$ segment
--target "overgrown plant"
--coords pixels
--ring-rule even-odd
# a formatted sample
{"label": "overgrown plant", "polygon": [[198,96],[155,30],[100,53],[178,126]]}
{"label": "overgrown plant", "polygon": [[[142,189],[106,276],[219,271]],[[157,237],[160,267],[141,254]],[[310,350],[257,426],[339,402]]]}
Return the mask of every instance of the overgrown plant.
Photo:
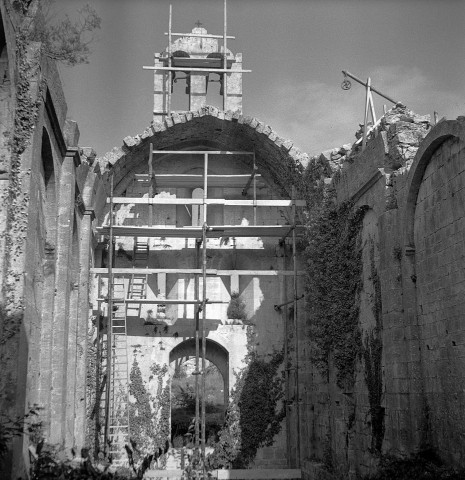
{"label": "overgrown plant", "polygon": [[129,405],[129,421],[131,428],[131,443],[134,449],[134,460],[136,464],[142,462],[145,457],[157,449],[165,445],[166,441],[170,436],[169,422],[170,412],[170,394],[168,385],[163,386],[163,380],[168,368],[167,366],[152,365],[151,372],[157,383],[157,390],[154,396],[150,394],[146,384],[143,380],[140,368],[136,358],[134,359],[130,374],[130,381],[129,388],[131,396],[134,400]]}
{"label": "overgrown plant", "polygon": [[325,377],[328,378],[330,361],[336,368],[336,378],[338,386],[343,389],[349,389],[353,386],[356,362],[362,351],[362,342],[359,324],[359,310],[360,306],[359,295],[363,284],[362,273],[362,254],[360,234],[365,213],[368,207],[355,207],[350,201],[337,206],[333,202],[330,196],[323,200],[316,216],[310,219],[307,235],[308,245],[306,249],[307,268],[306,285],[309,320],[310,339],[312,346],[312,359]]}
{"label": "overgrown plant", "polygon": [[89,63],[90,47],[95,38],[95,31],[101,27],[101,19],[94,8],[89,4],[87,4],[77,11],[78,15],[76,20],[73,22],[67,14],[62,20],[56,21],[57,16],[53,9],[54,0],[43,0],[39,3],[42,15],[38,16],[30,33],[30,40],[37,42],[41,42],[43,51],[46,56],[67,66],[73,66],[84,63]]}
{"label": "overgrown plant", "polygon": [[42,423],[39,418],[40,407],[36,406],[28,410],[29,411],[24,415],[18,416],[11,418],[7,415],[0,413],[0,461],[7,453],[13,439],[24,435],[28,435],[33,443],[39,443],[42,439]]}
{"label": "overgrown plant", "polygon": [[245,309],[245,303],[241,300],[239,292],[231,292],[231,299],[227,309],[227,318],[230,319],[239,320],[243,322],[247,322],[247,315]]}
{"label": "overgrown plant", "polygon": [[272,353],[269,361],[252,351],[247,356],[247,366],[237,374],[236,384],[232,392],[232,397],[227,411],[225,424],[219,433],[219,439],[215,446],[213,453],[207,457],[207,465],[209,469],[224,468],[246,468],[254,459],[259,448],[272,445],[274,437],[281,430],[281,423],[285,416],[285,406],[280,404],[284,394],[282,376],[277,373],[284,357],[282,351]]}
{"label": "overgrown plant", "polygon": [[370,258],[370,276],[373,286],[374,292],[372,304],[372,310],[375,321],[375,328],[366,334],[363,343],[363,357],[365,369],[365,380],[368,390],[368,394],[370,409],[372,437],[371,446],[371,451],[378,454],[381,452],[385,429],[384,422],[384,408],[382,404],[383,387],[382,380],[382,311],[381,282],[376,268],[374,244],[371,239],[369,252]]}
{"label": "overgrown plant", "polygon": [[423,450],[408,457],[403,457],[385,456],[381,458],[379,469],[376,474],[364,476],[362,480],[413,480],[463,480],[465,477],[465,469],[462,468],[458,469],[447,467],[434,449],[429,448]]}

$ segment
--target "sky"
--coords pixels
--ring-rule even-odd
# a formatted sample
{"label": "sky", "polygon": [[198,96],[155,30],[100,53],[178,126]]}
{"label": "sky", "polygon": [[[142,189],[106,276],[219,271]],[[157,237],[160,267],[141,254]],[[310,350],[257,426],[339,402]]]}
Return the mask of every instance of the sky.
{"label": "sky", "polygon": [[[436,110],[440,117],[454,118],[465,113],[465,0],[227,0],[228,34],[237,38],[228,42],[229,50],[243,53],[243,68],[253,70],[243,74],[243,114],[252,116],[271,126],[279,136],[293,141],[295,146],[311,155],[355,141],[354,135],[364,116],[365,88],[353,81],[351,90],[341,90],[342,70],[347,70],[361,79],[370,78],[374,87],[420,114],[432,114]],[[170,2],[173,9],[173,32],[188,33],[199,20],[210,33],[223,35],[223,0],[88,0],[102,18],[102,25],[93,44],[90,63],[73,67],[59,67],[68,109],[68,117],[77,121],[81,132],[80,145],[93,147],[101,157],[115,146],[121,146],[125,136],[142,133],[152,120],[153,96],[153,72],[141,67],[153,64],[153,54],[166,48]],[[78,0],[57,0],[56,6],[60,14],[71,14],[87,2]],[[382,113],[383,103],[389,108],[393,105],[374,93],[374,102],[378,117]]]}

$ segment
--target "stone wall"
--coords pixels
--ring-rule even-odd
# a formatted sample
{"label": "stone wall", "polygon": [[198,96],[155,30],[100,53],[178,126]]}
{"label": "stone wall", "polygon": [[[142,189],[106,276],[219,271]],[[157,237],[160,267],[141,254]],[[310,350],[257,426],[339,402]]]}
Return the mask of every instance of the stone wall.
{"label": "stone wall", "polygon": [[[455,121],[442,121],[432,128],[427,117],[417,115],[399,105],[386,115],[377,131],[373,133],[364,152],[350,153],[335,159],[325,153],[326,162],[332,161],[337,172],[332,179],[339,203],[350,199],[358,206],[367,205],[370,209],[366,215],[362,232],[363,289],[360,295],[360,329],[364,337],[373,329],[373,266],[380,280],[382,335],[382,399],[379,411],[383,418],[382,454],[408,454],[432,445],[447,463],[464,466],[465,460],[462,444],[464,364],[463,327],[462,323],[464,284],[463,226],[465,219],[465,208],[463,183],[465,122],[462,117]],[[373,447],[373,412],[370,408],[369,388],[366,365],[360,360],[353,392],[343,392],[322,378],[315,368],[309,381],[305,408],[310,422],[305,458],[328,464],[332,462],[335,469],[352,475],[374,471],[379,460]]]}
{"label": "stone wall", "polygon": [[[77,145],[79,134],[76,123],[66,120],[67,109],[56,65],[41,54],[40,44],[30,41],[27,34],[37,5],[33,2],[21,12],[22,5],[5,1],[0,3],[2,22],[1,51],[2,84],[0,90],[2,137],[0,148],[0,229],[0,277],[1,281],[0,310],[0,362],[2,366],[0,377],[0,408],[10,419],[21,418],[35,405],[40,407],[40,415],[33,420],[42,422],[41,434],[48,441],[67,446],[82,445],[83,424],[74,424],[82,407],[82,392],[76,386],[76,372],[85,372],[86,337],[78,334],[77,324],[80,304],[85,306],[87,315],[87,290],[80,287],[88,272],[90,248],[80,249],[81,226],[86,210],[79,199],[89,168],[88,161],[81,162]],[[12,450],[0,467],[1,473],[5,478],[24,476],[29,458],[29,438],[25,436],[15,440]]]}

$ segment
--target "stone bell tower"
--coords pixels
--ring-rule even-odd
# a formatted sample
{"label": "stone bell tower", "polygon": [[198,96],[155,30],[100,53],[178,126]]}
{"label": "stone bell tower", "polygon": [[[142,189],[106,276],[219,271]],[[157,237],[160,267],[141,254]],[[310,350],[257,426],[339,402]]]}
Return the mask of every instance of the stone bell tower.
{"label": "stone bell tower", "polygon": [[174,82],[185,81],[187,85],[185,91],[189,98],[189,111],[194,111],[206,105],[208,85],[212,82],[220,82],[220,94],[223,98],[223,109],[242,113],[242,73],[247,70],[242,70],[242,56],[241,52],[235,55],[217,40],[225,37],[218,35],[209,35],[206,29],[201,27],[201,23],[197,22],[196,27],[188,34],[169,34],[181,37],[169,44],[163,53],[156,53],[154,59],[154,103],[153,116],[155,121],[172,112],[171,103]]}

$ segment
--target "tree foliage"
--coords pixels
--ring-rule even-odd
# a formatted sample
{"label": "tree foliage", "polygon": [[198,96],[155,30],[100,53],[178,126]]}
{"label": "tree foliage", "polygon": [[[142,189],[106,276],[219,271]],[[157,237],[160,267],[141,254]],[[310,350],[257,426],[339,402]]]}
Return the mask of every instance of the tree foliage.
{"label": "tree foliage", "polygon": [[91,53],[91,45],[95,38],[95,31],[101,27],[101,19],[94,8],[88,3],[77,11],[77,19],[73,20],[66,14],[62,20],[57,21],[57,15],[54,11],[54,6],[55,0],[42,0],[39,4],[42,15],[38,15],[37,19],[32,30],[30,39],[33,41],[41,42],[43,50],[46,56],[67,66],[73,66],[84,63],[89,63],[89,56]]}

